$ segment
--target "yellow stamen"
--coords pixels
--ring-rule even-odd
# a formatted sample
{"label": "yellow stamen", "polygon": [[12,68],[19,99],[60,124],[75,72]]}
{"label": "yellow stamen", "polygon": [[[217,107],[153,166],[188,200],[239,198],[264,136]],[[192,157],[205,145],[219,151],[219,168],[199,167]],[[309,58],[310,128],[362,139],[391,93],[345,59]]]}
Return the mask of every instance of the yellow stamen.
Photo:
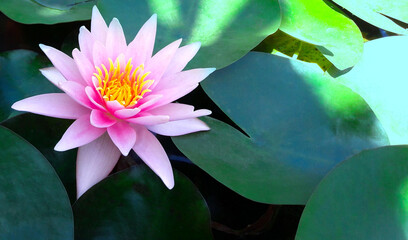
{"label": "yellow stamen", "polygon": [[144,65],[142,64],[135,68],[134,69],[131,63],[132,59],[129,59],[123,71],[122,72],[118,58],[114,63],[110,58],[109,61],[109,71],[103,63],[101,66],[95,66],[96,71],[95,71],[94,75],[98,81],[98,86],[96,89],[106,101],[112,101],[116,100],[125,107],[136,104],[139,100],[143,98],[143,95],[151,91],[149,88],[153,84],[154,80],[147,78],[150,72],[144,72]]}

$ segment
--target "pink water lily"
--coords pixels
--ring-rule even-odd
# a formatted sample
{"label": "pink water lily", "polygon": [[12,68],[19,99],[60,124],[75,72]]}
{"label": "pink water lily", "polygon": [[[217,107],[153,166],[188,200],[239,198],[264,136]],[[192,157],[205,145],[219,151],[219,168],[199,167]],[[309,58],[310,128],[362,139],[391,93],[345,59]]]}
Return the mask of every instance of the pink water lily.
{"label": "pink water lily", "polygon": [[75,119],[54,148],[59,152],[79,147],[77,157],[77,193],[78,197],[109,174],[116,164],[121,154],[126,156],[133,149],[138,155],[162,180],[169,189],[174,187],[174,179],[170,162],[162,146],[151,132],[168,136],[176,136],[199,131],[209,130],[208,126],[196,117],[210,115],[211,111],[203,109],[195,111],[193,106],[172,102],[192,91],[199,83],[216,69],[210,68],[195,69],[182,71],[198,50],[201,44],[195,43],[180,47],[181,40],[175,41],[152,56],[155,38],[157,17],[153,15],[142,27],[132,42],[128,46],[120,22],[115,17],[108,27],[95,6],[92,13],[91,32],[84,27],[80,27],[79,40],[80,50],[74,49],[72,53],[73,58],[52,47],[39,45],[55,67],[41,69],[43,75],[64,92],[39,95],[27,98],[17,102],[11,108],[57,118]]}

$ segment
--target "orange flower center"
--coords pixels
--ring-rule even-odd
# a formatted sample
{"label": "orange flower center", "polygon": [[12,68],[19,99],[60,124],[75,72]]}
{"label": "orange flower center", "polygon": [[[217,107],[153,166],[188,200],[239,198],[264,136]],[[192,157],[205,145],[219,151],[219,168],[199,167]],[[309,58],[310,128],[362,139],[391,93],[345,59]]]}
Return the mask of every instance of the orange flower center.
{"label": "orange flower center", "polygon": [[142,99],[144,94],[151,91],[149,87],[153,84],[154,80],[146,79],[150,72],[144,73],[144,65],[142,64],[135,68],[134,69],[131,63],[132,59],[129,59],[124,70],[121,70],[118,58],[115,65],[111,59],[109,59],[109,71],[103,63],[100,67],[95,67],[98,72],[93,74],[98,80],[99,85],[97,88],[103,98],[107,101],[112,101],[116,100],[125,107],[132,106],[137,103],[138,100]]}

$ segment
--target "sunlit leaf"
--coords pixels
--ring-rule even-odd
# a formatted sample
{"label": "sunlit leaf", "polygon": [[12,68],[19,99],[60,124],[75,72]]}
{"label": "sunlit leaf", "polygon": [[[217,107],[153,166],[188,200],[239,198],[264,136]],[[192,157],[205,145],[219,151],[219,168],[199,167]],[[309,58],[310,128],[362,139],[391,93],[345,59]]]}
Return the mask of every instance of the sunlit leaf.
{"label": "sunlit leaf", "polygon": [[185,0],[173,0],[165,1],[151,0],[131,1],[99,0],[98,6],[105,19],[110,22],[113,17],[117,17],[123,26],[128,42],[132,40],[144,22],[154,13],[158,13],[158,29],[155,49],[159,49],[179,38],[183,38],[183,44],[199,41],[202,45],[200,50],[189,66],[194,67],[214,67],[219,68],[224,67],[239,59],[258,44],[266,37],[276,31],[280,23],[280,12],[278,0],[226,0],[222,1],[212,0],[201,0],[197,1]]}
{"label": "sunlit leaf", "polygon": [[[408,79],[406,57],[408,54],[408,37],[402,36],[394,36],[375,40],[365,43],[363,56],[361,60],[352,70],[336,79],[344,84],[363,97],[373,110],[382,124],[388,135],[391,144],[408,144]],[[335,72],[334,75],[339,74]]]}
{"label": "sunlit leaf", "polygon": [[361,56],[363,48],[363,40],[361,32],[355,23],[350,19],[341,13],[339,9],[328,2],[319,0],[279,0],[282,16],[282,23],[279,29],[288,34],[303,41],[316,45],[323,55],[339,69],[343,70],[352,66],[357,63]]}
{"label": "sunlit leaf", "polygon": [[361,0],[357,1],[353,0],[332,0],[336,3],[343,7],[349,11],[353,14],[369,23],[385,30],[400,34],[406,34],[408,33],[406,29],[398,24],[395,20],[398,20],[403,22],[408,23],[408,1],[399,1],[377,0]]}
{"label": "sunlit leaf", "polygon": [[320,68],[324,71],[330,68],[333,64],[319,51],[315,45],[299,40],[279,30],[277,32],[269,36],[260,44],[254,49],[256,51],[273,53],[274,54],[282,54],[295,59],[302,61],[318,64]]}

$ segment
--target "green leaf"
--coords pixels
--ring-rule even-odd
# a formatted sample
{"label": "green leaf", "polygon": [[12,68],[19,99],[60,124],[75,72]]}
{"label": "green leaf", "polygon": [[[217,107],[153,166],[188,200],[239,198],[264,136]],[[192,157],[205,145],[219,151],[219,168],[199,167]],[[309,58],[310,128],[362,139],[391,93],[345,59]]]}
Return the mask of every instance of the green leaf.
{"label": "green leaf", "polygon": [[99,183],[86,192],[74,205],[75,225],[75,239],[79,240],[84,239],[88,240],[95,239],[102,240],[107,239],[111,240],[118,239],[175,239],[179,240],[188,239],[212,239],[210,228],[210,216],[204,200],[195,187],[185,176],[175,171],[175,187],[171,190],[167,189],[158,177],[145,165],[135,166],[110,176]]}
{"label": "green leaf", "polygon": [[336,7],[328,2],[319,0],[279,0],[282,16],[282,22],[279,29],[288,34],[305,42],[313,44],[321,51],[323,55],[339,69],[342,70],[351,67],[357,63],[361,56],[363,48],[363,40],[361,32],[355,23],[347,17]]}
{"label": "green leaf", "polygon": [[296,239],[301,240],[345,240],[356,239],[363,240],[382,239],[405,240],[408,236],[407,226],[408,220],[408,146],[389,146],[372,150],[364,151],[341,163],[322,180],[308,202],[301,218]]}
{"label": "green leaf", "polygon": [[59,152],[55,151],[54,148],[58,141],[59,141],[63,134],[72,122],[71,120],[60,119],[42,116],[29,113],[22,114],[9,119],[3,122],[2,125],[13,131],[21,136],[39,150],[48,160],[54,168],[64,185],[72,203],[76,200],[76,179],[75,181],[76,172],[75,168],[76,154],[77,150],[75,149],[69,151]]}
{"label": "green leaf", "polygon": [[43,57],[38,55],[34,52],[26,50],[15,50],[0,54],[0,121],[1,121],[9,117],[10,113],[12,112],[11,105],[15,102],[24,98],[43,93],[50,92],[58,92],[59,90],[40,73],[39,69],[49,65],[49,62]]}
{"label": "green leaf", "polygon": [[128,42],[132,40],[145,21],[154,13],[158,13],[158,28],[155,49],[160,49],[166,45],[182,37],[185,44],[200,41],[202,45],[200,50],[189,66],[194,67],[211,67],[222,68],[241,58],[265,38],[276,31],[280,23],[280,12],[278,0],[259,0],[255,2],[248,0],[202,0],[198,1],[184,0],[170,0],[166,1],[156,0],[127,1],[105,0],[100,0],[97,5],[106,21],[110,21],[114,16],[119,19],[124,29]]}
{"label": "green leaf", "polygon": [[173,138],[174,142],[188,158],[219,181],[245,197],[261,202],[277,204],[305,204],[313,190],[327,172],[343,159],[364,149],[388,143],[385,135],[375,116],[363,100],[349,89],[337,83],[327,75],[316,65],[301,62],[264,53],[252,52],[229,67],[215,72],[203,83],[203,88],[216,103],[250,138],[228,125],[219,121],[206,118],[210,131]]}
{"label": "green leaf", "polygon": [[87,20],[91,18],[91,12],[92,6],[96,4],[96,0],[20,0],[13,0],[11,1],[5,0],[0,2],[0,11],[4,13],[8,17],[18,22],[26,24],[51,24],[84,20]]}
{"label": "green leaf", "polygon": [[24,239],[49,239],[62,240],[73,239],[73,218],[69,200],[61,183],[51,166],[43,156],[31,145],[15,134],[3,127],[0,127],[0,235],[0,239],[8,239],[13,240]]}
{"label": "green leaf", "polygon": [[388,135],[391,144],[408,144],[408,80],[408,75],[406,69],[406,60],[405,58],[408,54],[407,43],[408,45],[408,37],[404,36],[394,36],[375,40],[365,43],[363,56],[361,60],[352,70],[338,78],[339,81],[349,87],[365,99],[379,119]]}
{"label": "green leaf", "polygon": [[318,64],[323,71],[327,71],[333,64],[318,50],[316,46],[306,42],[297,39],[279,30],[277,32],[269,36],[254,49],[254,51],[266,52],[278,55],[282,55],[302,61],[307,62],[314,63]]}
{"label": "green leaf", "polygon": [[408,23],[408,1],[399,1],[377,0],[361,0],[357,1],[353,0],[333,0],[334,2],[343,7],[349,11],[353,14],[371,24],[380,28],[399,34],[408,34],[407,30],[396,23],[394,19],[407,23]]}

